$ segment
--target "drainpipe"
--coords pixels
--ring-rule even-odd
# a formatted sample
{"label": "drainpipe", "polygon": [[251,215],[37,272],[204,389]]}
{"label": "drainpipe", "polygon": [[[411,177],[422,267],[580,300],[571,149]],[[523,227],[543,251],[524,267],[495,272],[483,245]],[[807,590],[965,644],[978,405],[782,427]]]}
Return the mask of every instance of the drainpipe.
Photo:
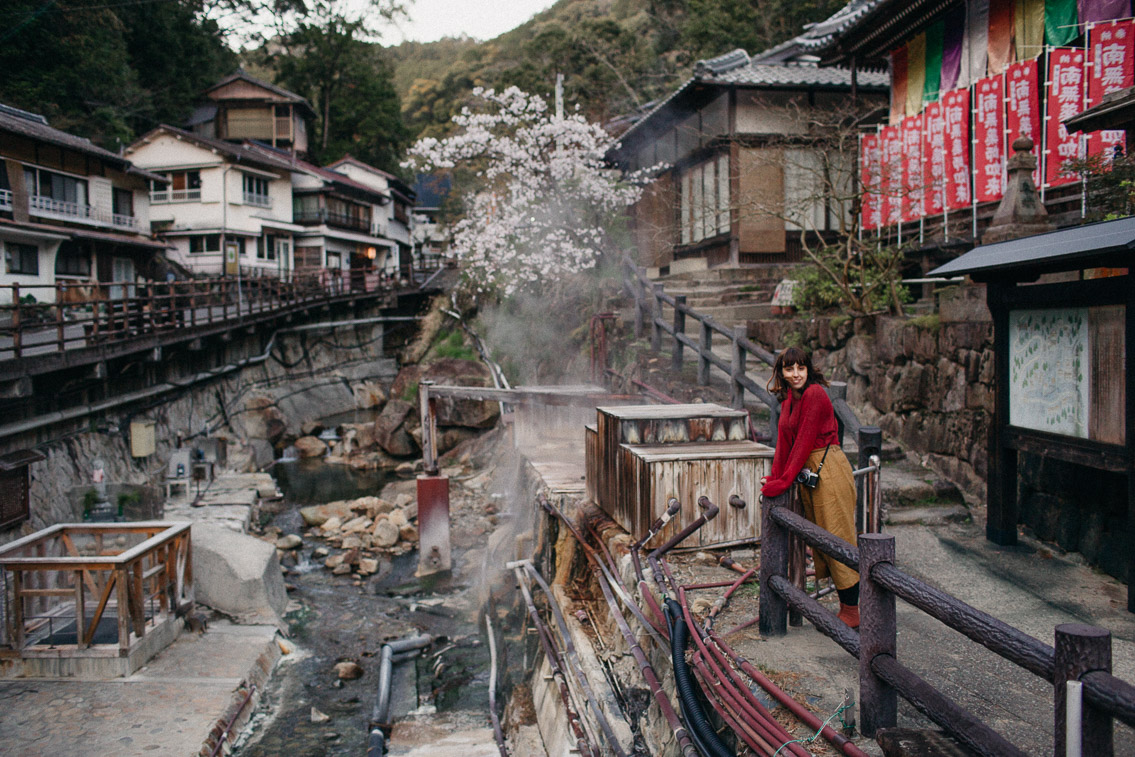
{"label": "drainpipe", "polygon": [[386,735],[383,729],[389,716],[390,693],[394,655],[419,650],[432,644],[433,638],[428,635],[418,635],[386,643],[382,647],[378,690],[376,703],[371,715],[371,729],[368,742],[367,757],[382,757],[386,748]]}

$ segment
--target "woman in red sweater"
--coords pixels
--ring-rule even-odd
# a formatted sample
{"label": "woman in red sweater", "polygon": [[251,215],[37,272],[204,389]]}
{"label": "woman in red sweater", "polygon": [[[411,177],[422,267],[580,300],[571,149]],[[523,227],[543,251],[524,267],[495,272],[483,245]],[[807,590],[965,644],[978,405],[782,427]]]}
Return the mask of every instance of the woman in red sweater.
{"label": "woman in red sweater", "polygon": [[[769,476],[762,478],[762,495],[771,497],[782,494],[795,482],[800,471],[806,467],[820,476],[817,487],[800,486],[799,491],[806,518],[855,546],[857,540],[854,517],[856,497],[852,468],[839,445],[838,429],[832,404],[824,388],[829,382],[812,365],[810,353],[801,348],[789,347],[778,356],[767,388],[782,402],[775,453]],[[813,553],[817,580],[830,576],[835,584],[840,601],[839,619],[854,629],[859,626],[859,574],[852,569],[814,549]]]}

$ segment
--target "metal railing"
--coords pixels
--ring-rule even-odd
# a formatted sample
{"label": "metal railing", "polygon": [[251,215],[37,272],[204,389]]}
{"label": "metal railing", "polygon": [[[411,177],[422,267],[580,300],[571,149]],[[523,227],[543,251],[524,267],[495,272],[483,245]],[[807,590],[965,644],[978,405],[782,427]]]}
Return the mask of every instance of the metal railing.
{"label": "metal railing", "polygon": [[339,213],[321,209],[295,212],[293,219],[295,223],[324,223],[328,225],[365,232],[371,232],[371,219],[366,217],[359,217],[344,213]]}
{"label": "metal railing", "polygon": [[18,653],[71,648],[81,650],[96,644],[102,620],[114,617],[116,643],[122,657],[153,628],[170,619],[193,602],[192,552],[190,538],[190,523],[158,522],[103,524],[58,524],[0,548],[0,584],[4,622],[0,628],[0,648]]}
{"label": "metal railing", "polygon": [[[85,221],[97,225],[111,226],[132,229],[137,228],[137,220],[135,215],[112,213],[90,205],[74,202],[57,200],[46,196],[30,195],[28,199],[29,212],[34,215],[54,217],[74,221]],[[9,208],[12,202],[9,196]]]}
{"label": "metal railing", "polygon": [[[746,373],[747,358],[750,354],[770,367],[775,364],[776,356],[748,338],[746,325],[739,325],[729,328],[716,323],[712,317],[700,313],[686,304],[686,297],[682,295],[672,296],[665,293],[662,285],[652,281],[628,259],[624,261],[625,272],[624,287],[634,299],[634,336],[640,339],[649,326],[652,351],[662,351],[665,333],[671,342],[671,369],[681,371],[687,346],[697,355],[697,383],[702,386],[709,385],[711,368],[717,368],[728,377],[731,389],[731,407],[742,409],[747,391],[769,408],[769,442],[775,446],[780,410],[780,401]],[[856,437],[862,425],[846,401],[846,382],[831,382],[828,391],[839,426],[840,440],[846,433]],[[712,351],[715,333],[731,342],[731,358],[728,362]],[[699,337],[696,341],[685,333],[687,317],[699,323]],[[664,305],[670,309],[670,319],[664,318]]]}
{"label": "metal railing", "polygon": [[158,204],[174,202],[196,201],[201,199],[201,192],[200,188],[194,188],[192,189],[153,191],[150,194],[150,202],[153,204]]}
{"label": "metal railing", "polygon": [[[762,501],[759,628],[762,637],[785,635],[791,611],[802,615],[859,661],[861,732],[871,737],[880,729],[896,726],[899,694],[968,748],[981,755],[1021,755],[1025,753],[977,717],[952,701],[896,659],[897,637],[896,596],[1005,659],[1053,684],[1054,690],[1054,754],[1064,755],[1067,744],[1080,745],[1083,755],[1113,755],[1113,719],[1135,726],[1135,687],[1111,675],[1110,633],[1104,629],[1078,624],[1062,624],[1055,628],[1055,649],[1029,635],[896,568],[894,536],[879,534],[860,534],[857,548],[793,512],[790,491]],[[792,536],[860,573],[860,624],[858,633],[845,625],[789,578]],[[1080,688],[1069,683],[1078,681],[1083,691],[1082,731],[1067,733],[1065,715],[1068,693]]]}
{"label": "metal railing", "polygon": [[[42,285],[0,284],[0,361],[100,345],[179,330],[237,322],[250,316],[266,315],[358,293],[381,295],[394,292],[394,283],[373,271],[319,269],[311,271],[258,275],[251,270],[239,279],[234,277],[206,278],[167,283],[107,282],[60,282]],[[111,299],[112,292],[126,295]]]}
{"label": "metal railing", "polygon": [[265,208],[270,208],[272,204],[270,196],[246,191],[243,194],[243,203],[249,205]]}

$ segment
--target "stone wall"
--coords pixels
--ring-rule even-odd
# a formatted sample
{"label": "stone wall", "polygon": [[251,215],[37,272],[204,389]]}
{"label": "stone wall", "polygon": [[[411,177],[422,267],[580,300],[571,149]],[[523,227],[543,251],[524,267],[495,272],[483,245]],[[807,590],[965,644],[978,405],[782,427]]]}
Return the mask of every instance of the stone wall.
{"label": "stone wall", "polygon": [[[86,417],[80,431],[74,427],[41,429],[25,438],[4,439],[4,447],[14,449],[35,447],[47,458],[30,466],[30,519],[18,526],[0,532],[0,545],[56,523],[80,521],[82,517],[81,495],[91,484],[91,461],[100,457],[105,463],[106,481],[113,485],[162,485],[171,452],[179,445],[192,446],[196,440],[212,436],[226,440],[229,469],[255,470],[273,461],[277,443],[300,436],[303,423],[356,409],[356,386],[377,383],[388,387],[397,370],[394,361],[383,356],[382,326],[375,324],[331,331],[279,335],[269,357],[235,370],[215,369],[216,378],[190,383],[188,377],[199,373],[210,356],[202,355],[178,369],[186,378],[184,387],[165,396]],[[144,418],[155,421],[156,453],[144,458],[131,458],[129,431],[130,421]],[[248,336],[249,345],[226,347],[226,359],[260,354],[263,349],[256,336]],[[278,428],[264,422],[266,409],[281,422]]]}
{"label": "stone wall", "polygon": [[992,346],[992,322],[985,304],[984,286],[946,288],[939,295],[939,314],[908,319],[882,315],[779,319],[750,322],[750,337],[774,352],[789,344],[801,344],[813,351],[816,366],[830,379],[848,382],[848,401],[862,421],[880,426],[886,439],[898,440],[906,450],[919,454],[933,470],[958,485],[970,504],[984,502],[989,424],[993,409],[994,368]]}

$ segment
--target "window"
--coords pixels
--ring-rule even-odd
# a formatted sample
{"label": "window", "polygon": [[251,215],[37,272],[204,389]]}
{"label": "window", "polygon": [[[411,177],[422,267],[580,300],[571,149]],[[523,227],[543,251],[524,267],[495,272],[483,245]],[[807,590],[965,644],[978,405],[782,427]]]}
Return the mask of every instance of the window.
{"label": "window", "polygon": [[269,195],[269,181],[265,178],[244,174],[243,177],[243,197],[244,203],[264,207],[269,207],[271,203]]}
{"label": "window", "polygon": [[220,252],[220,235],[216,234],[210,235],[201,235],[188,237],[189,243],[189,252],[192,254],[215,253]]}
{"label": "window", "polygon": [[34,245],[10,242],[6,242],[6,264],[7,274],[39,275],[39,248]]}
{"label": "window", "polygon": [[727,155],[721,155],[691,168],[681,176],[680,209],[679,227],[680,233],[680,245],[693,244],[712,237],[729,232],[731,223],[730,202],[729,164]]}
{"label": "window", "polygon": [[328,269],[337,270],[341,268],[341,257],[339,253],[335,252],[327,252],[326,257],[326,266]]}
{"label": "window", "polygon": [[117,188],[113,188],[113,213],[118,216],[129,217],[134,217],[134,200],[133,193],[130,189]]}
{"label": "window", "polygon": [[66,241],[61,243],[59,250],[56,257],[55,272],[57,276],[78,277],[86,278],[90,276],[92,270],[90,254],[74,241]]}
{"label": "window", "polygon": [[165,174],[169,180],[168,187],[156,183],[151,185],[151,202],[158,203],[200,200],[201,196],[201,179],[199,170],[171,171]]}
{"label": "window", "polygon": [[70,203],[76,206],[87,206],[87,181],[37,168],[25,167],[25,185],[29,195],[50,200],[56,203]]}
{"label": "window", "polygon": [[266,235],[261,237],[257,238],[257,243],[256,258],[262,260],[275,260],[277,253],[277,237],[274,235]]}

